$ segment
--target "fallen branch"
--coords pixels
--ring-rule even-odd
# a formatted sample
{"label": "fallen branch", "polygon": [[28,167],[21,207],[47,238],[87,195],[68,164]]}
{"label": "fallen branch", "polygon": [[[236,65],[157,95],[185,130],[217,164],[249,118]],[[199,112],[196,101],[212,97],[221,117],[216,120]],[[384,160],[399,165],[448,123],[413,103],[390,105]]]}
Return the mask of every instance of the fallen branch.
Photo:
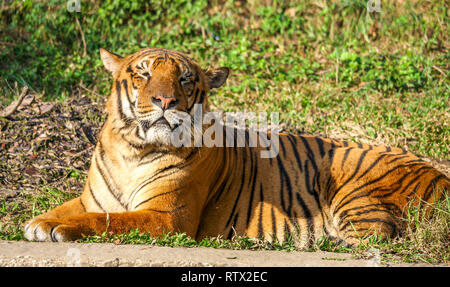
{"label": "fallen branch", "polygon": [[27,94],[28,90],[28,86],[24,86],[22,89],[21,93],[18,100],[16,102],[10,103],[12,104],[4,109],[5,110],[0,111],[0,117],[7,117],[13,114],[18,108],[21,104]]}

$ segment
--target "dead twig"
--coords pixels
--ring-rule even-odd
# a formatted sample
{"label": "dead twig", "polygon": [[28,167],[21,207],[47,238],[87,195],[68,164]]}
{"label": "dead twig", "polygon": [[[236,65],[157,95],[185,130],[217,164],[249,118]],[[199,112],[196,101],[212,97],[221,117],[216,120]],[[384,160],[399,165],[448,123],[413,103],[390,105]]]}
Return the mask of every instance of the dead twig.
{"label": "dead twig", "polygon": [[29,88],[27,87],[29,86],[24,86],[22,89],[21,93],[17,101],[12,103],[12,104],[5,108],[4,110],[0,111],[0,117],[7,117],[13,114],[18,108],[21,104],[27,94]]}

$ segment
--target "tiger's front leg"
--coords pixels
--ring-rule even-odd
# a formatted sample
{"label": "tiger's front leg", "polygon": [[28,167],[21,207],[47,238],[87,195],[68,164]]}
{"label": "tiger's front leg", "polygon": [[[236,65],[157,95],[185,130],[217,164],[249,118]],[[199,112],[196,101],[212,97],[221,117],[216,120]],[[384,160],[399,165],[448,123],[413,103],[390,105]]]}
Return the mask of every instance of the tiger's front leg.
{"label": "tiger's front leg", "polygon": [[112,235],[126,233],[137,228],[141,232],[146,232],[153,236],[157,236],[169,231],[185,231],[190,236],[194,236],[196,228],[182,224],[179,216],[168,215],[157,211],[146,210],[118,213],[86,213],[61,219],[55,218],[36,218],[30,221],[25,229],[25,236],[28,240],[39,241],[52,241],[56,242],[71,241],[90,235],[101,234],[106,231],[108,235]]}
{"label": "tiger's front leg", "polygon": [[113,235],[126,233],[134,229],[156,236],[169,232],[185,232],[188,236],[195,237],[199,221],[198,214],[191,208],[187,208],[187,204],[179,204],[178,207],[165,209],[157,209],[152,206],[145,206],[140,210],[121,212],[108,213],[86,212],[85,208],[82,204],[80,198],[76,198],[56,208],[49,212],[34,218],[27,222],[25,229],[25,238],[31,241],[52,241],[56,242],[67,241],[72,241],[86,236],[104,233],[106,231],[108,235]]}

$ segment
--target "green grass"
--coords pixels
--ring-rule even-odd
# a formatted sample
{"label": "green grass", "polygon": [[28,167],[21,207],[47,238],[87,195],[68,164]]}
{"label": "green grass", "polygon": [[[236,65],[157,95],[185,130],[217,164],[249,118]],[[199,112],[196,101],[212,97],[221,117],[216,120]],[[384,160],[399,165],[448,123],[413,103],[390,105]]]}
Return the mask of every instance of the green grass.
{"label": "green grass", "polygon": [[66,8],[66,1],[22,1],[15,0],[0,5],[0,93],[7,95],[2,101],[9,102],[14,96],[14,82],[18,83],[17,89],[26,84],[45,99],[63,101],[72,96],[87,94],[95,99],[108,96],[110,87],[110,77],[101,64],[98,49],[104,47],[117,53],[125,55],[149,46],[162,47],[186,52],[205,67],[225,65],[233,70],[227,86],[211,95],[212,108],[228,111],[278,111],[288,130],[302,131],[338,138],[405,147],[416,153],[436,158],[449,158],[450,123],[449,118],[450,95],[449,90],[448,1],[403,1],[403,5],[392,1],[382,1],[382,13],[368,13],[364,0],[342,1],[265,1],[266,5],[233,1],[101,1],[94,6],[90,1],[82,1],[81,13],[69,13]]}
{"label": "green grass", "polygon": [[[62,102],[85,94],[95,100],[107,98],[112,80],[101,64],[98,48],[103,47],[125,56],[150,45],[186,52],[205,68],[211,66],[228,66],[232,71],[225,87],[211,93],[210,100],[213,110],[260,112],[278,112],[286,130],[314,134],[372,144],[382,144],[406,148],[415,153],[429,157],[450,159],[450,138],[449,7],[448,1],[381,1],[381,13],[368,13],[365,0],[289,1],[204,1],[173,0],[147,1],[128,0],[82,1],[81,13],[68,13],[65,0],[13,0],[0,3],[0,95],[0,105],[10,104],[25,84],[43,100]],[[22,194],[18,200],[0,202],[0,239],[23,239],[22,225],[25,220],[46,211],[75,196],[57,189],[40,188],[36,194]],[[412,232],[406,241],[386,242],[372,238],[369,246],[362,246],[355,250],[367,250],[374,246],[383,250],[383,256],[398,255],[405,260],[448,261],[448,252],[443,252],[442,244],[448,244],[448,239],[425,237],[435,233],[425,228],[422,235],[428,240],[413,237]],[[260,248],[294,250],[295,244],[273,245],[244,238],[229,241],[218,238],[195,242],[183,235],[170,235],[157,239],[135,233],[116,238],[94,237],[85,240],[94,242],[149,243],[173,245],[256,249]],[[319,239],[313,250],[347,251],[328,239]],[[83,181],[83,174],[74,169],[70,176]],[[448,216],[440,213],[447,222],[437,226],[448,226]],[[433,247],[426,244],[427,240],[438,245]]]}
{"label": "green grass", "polygon": [[52,209],[77,196],[77,194],[65,192],[54,188],[44,187],[41,191],[36,194],[22,194],[18,196],[18,200],[10,201],[3,199],[0,203],[0,240],[25,240],[23,229],[24,225],[27,220],[51,210]]}

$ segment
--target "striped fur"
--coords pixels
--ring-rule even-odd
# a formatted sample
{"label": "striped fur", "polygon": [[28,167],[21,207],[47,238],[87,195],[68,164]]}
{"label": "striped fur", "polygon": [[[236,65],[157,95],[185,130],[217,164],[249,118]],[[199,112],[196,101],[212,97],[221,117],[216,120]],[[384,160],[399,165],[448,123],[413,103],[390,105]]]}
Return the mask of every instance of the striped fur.
{"label": "striped fur", "polygon": [[273,158],[260,158],[260,151],[267,148],[249,146],[247,137],[245,147],[188,147],[176,148],[168,143],[168,138],[177,124],[181,111],[193,116],[193,105],[199,103],[207,110],[207,94],[210,89],[221,87],[228,75],[227,68],[203,70],[185,55],[169,50],[148,48],[124,58],[101,49],[102,60],[114,78],[111,95],[107,103],[108,118],[99,136],[84,191],[81,196],[29,221],[25,228],[26,239],[41,241],[62,241],[73,240],[83,235],[107,232],[111,234],[124,233],[136,228],[156,236],[166,232],[184,232],[197,239],[219,235],[229,238],[235,234],[283,241],[287,233],[298,236],[303,247],[322,236],[333,236],[353,245],[359,236],[375,233],[385,237],[391,237],[401,233],[403,227],[401,218],[409,202],[418,199],[431,202],[449,191],[450,179],[416,156],[402,149],[345,142],[318,137],[288,134],[280,134],[278,156]]}

